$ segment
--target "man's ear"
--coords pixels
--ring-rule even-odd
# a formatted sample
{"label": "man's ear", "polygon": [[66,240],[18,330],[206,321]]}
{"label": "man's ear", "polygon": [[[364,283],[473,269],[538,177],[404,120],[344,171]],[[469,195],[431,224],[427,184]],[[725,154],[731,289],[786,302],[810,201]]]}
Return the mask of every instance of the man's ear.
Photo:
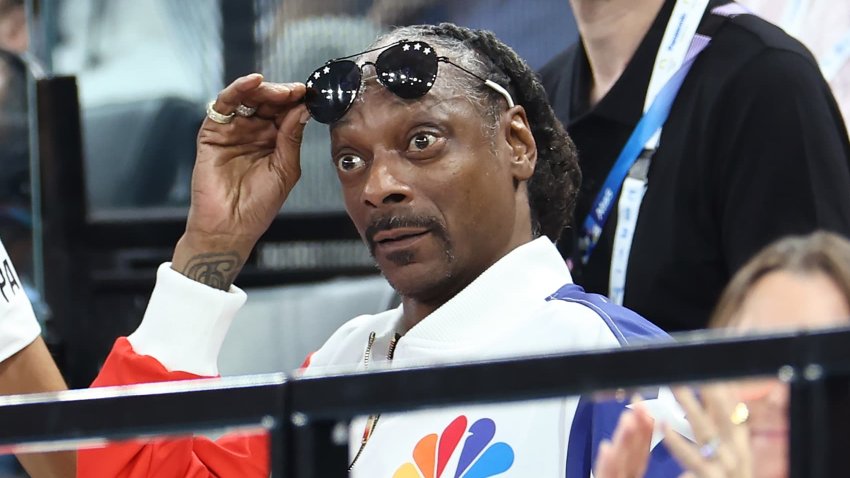
{"label": "man's ear", "polygon": [[504,113],[508,121],[505,133],[507,142],[511,149],[511,166],[515,178],[519,181],[526,181],[532,177],[537,159],[537,152],[536,143],[529,125],[524,108],[518,105],[511,108]]}

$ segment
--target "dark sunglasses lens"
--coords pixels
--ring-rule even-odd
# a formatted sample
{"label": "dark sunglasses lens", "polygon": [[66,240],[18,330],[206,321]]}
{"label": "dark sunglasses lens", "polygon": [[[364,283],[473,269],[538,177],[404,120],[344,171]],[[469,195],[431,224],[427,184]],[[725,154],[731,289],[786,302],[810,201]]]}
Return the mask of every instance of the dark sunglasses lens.
{"label": "dark sunglasses lens", "polygon": [[411,99],[420,97],[427,93],[433,85],[437,74],[437,55],[429,45],[423,42],[404,42],[387,49],[379,55],[375,63],[379,81],[396,95],[406,99]]}
{"label": "dark sunglasses lens", "polygon": [[356,96],[361,84],[361,71],[359,66],[351,61],[346,60],[330,63],[316,70],[306,81],[307,91],[305,101],[307,108],[314,119],[322,123],[329,124],[341,118],[346,112]]}

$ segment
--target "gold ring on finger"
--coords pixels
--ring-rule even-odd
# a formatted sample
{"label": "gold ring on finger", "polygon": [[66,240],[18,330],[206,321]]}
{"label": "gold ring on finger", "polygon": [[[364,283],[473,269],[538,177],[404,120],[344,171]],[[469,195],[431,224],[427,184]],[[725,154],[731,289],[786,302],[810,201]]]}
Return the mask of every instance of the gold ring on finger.
{"label": "gold ring on finger", "polygon": [[228,114],[223,114],[215,110],[214,107],[215,101],[210,101],[207,106],[206,112],[206,116],[214,122],[221,124],[228,124],[233,121],[236,114],[234,111]]}
{"label": "gold ring on finger", "polygon": [[739,425],[744,424],[748,420],[749,416],[749,411],[747,405],[742,402],[738,402],[735,406],[730,416],[730,420],[733,425]]}

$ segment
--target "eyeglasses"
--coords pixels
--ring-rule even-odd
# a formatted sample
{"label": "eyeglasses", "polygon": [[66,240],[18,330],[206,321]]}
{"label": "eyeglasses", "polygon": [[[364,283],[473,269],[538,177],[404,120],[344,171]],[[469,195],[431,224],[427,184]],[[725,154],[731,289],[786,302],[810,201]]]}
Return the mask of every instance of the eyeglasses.
{"label": "eyeglasses", "polygon": [[[506,89],[497,83],[483,78],[442,56],[438,56],[431,46],[421,41],[401,40],[391,45],[379,47],[341,58],[330,60],[323,66],[314,71],[306,82],[307,90],[305,103],[312,117],[321,123],[330,124],[342,118],[348,110],[359,92],[363,78],[362,67],[369,64],[375,67],[378,81],[395,95],[405,99],[414,99],[424,96],[432,87],[438,73],[438,62],[448,63],[473,76],[504,97],[510,107],[514,107],[514,101]],[[349,58],[384,49],[374,62],[356,63]]]}

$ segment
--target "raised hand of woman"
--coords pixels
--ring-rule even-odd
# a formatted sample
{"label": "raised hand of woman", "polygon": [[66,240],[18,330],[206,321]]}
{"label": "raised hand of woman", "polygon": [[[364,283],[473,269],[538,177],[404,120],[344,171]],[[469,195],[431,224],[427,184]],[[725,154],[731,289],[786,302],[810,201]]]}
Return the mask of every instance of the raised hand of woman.
{"label": "raised hand of woman", "polygon": [[694,434],[697,443],[691,442],[672,430],[669,426],[665,427],[665,443],[670,451],[687,471],[679,478],[752,478],[752,460],[748,429],[745,422],[749,413],[744,404],[736,401],[728,387],[720,384],[706,385],[700,389],[701,402],[689,388],[674,388],[674,394],[685,412]]}

